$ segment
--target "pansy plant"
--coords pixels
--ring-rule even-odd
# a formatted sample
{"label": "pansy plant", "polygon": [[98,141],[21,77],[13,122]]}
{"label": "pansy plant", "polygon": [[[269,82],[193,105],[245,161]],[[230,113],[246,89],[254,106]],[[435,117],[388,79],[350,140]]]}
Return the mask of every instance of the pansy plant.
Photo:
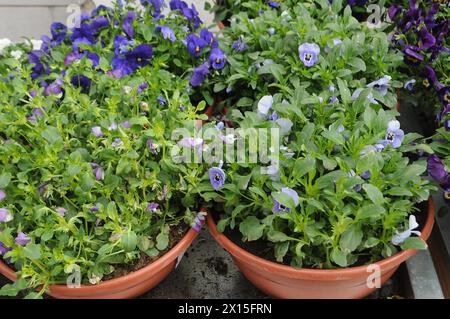
{"label": "pansy plant", "polygon": [[[208,181],[204,178],[205,188],[209,183],[209,188],[202,195],[218,218],[218,228],[221,232],[238,231],[244,241],[261,240],[273,249],[273,256],[277,261],[297,267],[316,268],[331,268],[355,266],[377,261],[390,256],[402,249],[427,247],[418,235],[420,230],[415,223],[423,223],[424,218],[416,204],[428,199],[432,184],[425,178],[427,163],[425,157],[413,162],[407,155],[418,150],[433,153],[429,146],[420,143],[418,134],[405,134],[395,117],[396,111],[383,109],[371,103],[367,96],[374,91],[370,87],[363,90],[357,98],[346,105],[339,102],[331,104],[325,100],[313,99],[304,88],[297,91],[292,97],[281,94],[260,97],[257,111],[242,113],[234,109],[229,116],[234,127],[244,128],[277,128],[286,134],[280,134],[279,154],[269,162],[225,162],[223,166],[210,168]],[[275,111],[280,119],[288,119],[290,123],[286,128],[284,122],[274,121],[269,115]],[[250,149],[252,143],[250,137],[245,135],[237,138]],[[347,83],[340,83],[341,90],[347,91]],[[439,175],[442,179],[449,174],[440,171]],[[247,160],[250,153],[245,153]]]}

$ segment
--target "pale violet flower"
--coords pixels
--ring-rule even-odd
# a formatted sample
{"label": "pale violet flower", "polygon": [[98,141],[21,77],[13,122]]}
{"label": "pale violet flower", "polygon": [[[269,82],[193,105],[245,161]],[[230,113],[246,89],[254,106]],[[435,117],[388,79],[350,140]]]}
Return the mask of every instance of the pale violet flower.
{"label": "pale violet flower", "polygon": [[391,241],[393,245],[400,245],[408,239],[412,234],[416,234],[417,236],[421,236],[421,232],[415,230],[413,230],[420,226],[419,225],[416,221],[416,219],[414,215],[410,215],[409,220],[409,224],[408,229],[393,236],[393,237]]}
{"label": "pale violet flower", "polygon": [[310,67],[314,66],[317,63],[320,52],[320,48],[317,44],[313,43],[305,43],[301,45],[300,45],[298,50],[299,52],[299,56],[301,60],[304,64],[305,66]]}
{"label": "pale violet flower", "polygon": [[184,138],[178,142],[178,145],[188,148],[194,148],[202,145],[204,141],[200,138],[186,137]]}
{"label": "pale violet flower", "polygon": [[372,88],[376,90],[383,96],[387,94],[389,86],[389,84],[392,78],[389,76],[386,75],[384,76],[378,80],[375,81],[368,84],[367,87]]}
{"label": "pale violet flower", "polygon": [[291,129],[292,129],[293,123],[290,119],[284,118],[280,118],[275,121],[280,127],[282,136],[283,135],[286,135],[290,133]]}
{"label": "pale violet flower", "polygon": [[4,222],[5,223],[10,221],[13,220],[13,216],[12,215],[9,211],[8,209],[4,208],[0,208],[0,223]]}
{"label": "pale violet flower", "polygon": [[267,96],[262,97],[258,103],[258,112],[260,115],[267,116],[269,111],[272,107],[273,103],[273,97],[269,95]]}
{"label": "pale violet flower", "polygon": [[105,135],[103,133],[101,127],[97,126],[96,126],[91,129],[92,134],[97,137],[101,137]]}
{"label": "pale violet flower", "polygon": [[392,145],[393,148],[397,148],[400,147],[404,139],[404,131],[400,129],[400,122],[396,120],[395,120],[388,122],[388,130],[385,139],[387,143]]}
{"label": "pale violet flower", "polygon": [[414,79],[410,79],[412,80],[407,81],[404,86],[404,88],[410,91],[412,91],[416,82],[416,80]]}
{"label": "pale violet flower", "polygon": [[272,27],[268,29],[269,36],[270,34],[271,36],[275,34],[275,28]]}
{"label": "pale violet flower", "polygon": [[[290,188],[286,187],[285,187],[281,189],[281,192],[286,194],[291,197],[295,205],[295,207],[299,205],[299,197],[296,191]],[[275,199],[273,199],[274,203],[274,205],[272,211],[274,213],[291,212],[291,209],[282,205]]]}

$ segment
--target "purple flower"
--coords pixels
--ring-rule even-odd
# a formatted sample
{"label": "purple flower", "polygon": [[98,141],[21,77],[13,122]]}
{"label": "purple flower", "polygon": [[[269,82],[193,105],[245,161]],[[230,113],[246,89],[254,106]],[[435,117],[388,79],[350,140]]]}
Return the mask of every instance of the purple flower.
{"label": "purple flower", "polygon": [[203,63],[203,64],[196,68],[195,67],[191,80],[190,78],[190,82],[191,86],[196,87],[200,86],[203,82],[208,74],[210,74],[209,67],[210,66],[206,63]]}
{"label": "purple flower", "polygon": [[131,126],[130,122],[127,120],[123,122],[122,125],[125,129],[129,129]]}
{"label": "purple flower", "polygon": [[404,131],[400,129],[400,122],[396,120],[395,120],[388,122],[388,130],[385,139],[393,148],[397,148],[400,147],[403,141],[404,137]]}
{"label": "purple flower", "polygon": [[104,135],[100,126],[94,126],[96,127],[92,127],[91,131],[93,135],[95,135],[97,137],[103,137]]}
{"label": "purple flower", "polygon": [[130,51],[130,50],[134,45],[135,41],[133,40],[128,40],[128,38],[124,36],[120,35],[116,35],[114,39],[114,51],[117,56],[125,54]]}
{"label": "purple flower", "polygon": [[427,169],[428,173],[441,187],[445,189],[449,189],[450,187],[450,175],[446,169],[445,165],[442,161],[437,155],[433,154],[428,157],[427,164]]}
{"label": "purple flower", "polygon": [[215,70],[219,70],[223,68],[225,66],[226,60],[225,54],[219,49],[217,48],[213,48],[215,49],[212,49],[209,60],[210,63]]}
{"label": "purple flower", "polygon": [[174,32],[170,27],[164,26],[159,26],[155,29],[158,31],[162,33],[164,39],[168,39],[172,42],[174,42],[177,40],[176,36]]}
{"label": "purple flower", "polygon": [[186,41],[187,47],[189,52],[192,57],[198,57],[201,55],[203,48],[207,47],[207,42],[203,39],[194,34],[191,34],[186,37]]}
{"label": "purple flower", "polygon": [[1,241],[0,243],[0,256],[4,255],[12,249],[5,247],[3,243]]}
{"label": "purple flower", "polygon": [[242,38],[237,39],[239,40],[234,41],[232,45],[232,49],[236,51],[237,52],[242,52],[248,49],[248,45],[244,42]]}
{"label": "purple flower", "polygon": [[33,66],[31,75],[32,79],[36,79],[40,76],[44,74],[48,74],[49,72],[48,65],[44,64],[41,60],[42,56],[44,55],[44,51],[40,51],[34,50],[29,55],[29,64]]}
{"label": "purple flower", "polygon": [[4,208],[0,208],[0,223],[5,223],[10,221],[13,220],[13,216],[12,215],[9,211],[8,209]]}
{"label": "purple flower", "polygon": [[436,44],[436,38],[428,31],[426,27],[423,27],[419,32],[419,38],[420,36],[419,44],[419,48],[420,50],[424,50],[428,49],[432,47]]}
{"label": "purple flower", "polygon": [[188,7],[187,3],[185,1],[179,0],[171,0],[169,4],[171,10],[183,10],[183,9]]}
{"label": "purple flower", "polygon": [[62,207],[59,207],[57,208],[56,209],[57,214],[61,216],[62,217],[64,217],[67,211],[68,210]]}
{"label": "purple flower", "polygon": [[367,171],[363,172],[360,176],[362,179],[367,180],[371,178],[371,173],[370,171]]}
{"label": "purple flower", "polygon": [[438,94],[441,101],[444,105],[448,105],[450,102],[450,86],[446,86],[444,87],[443,87],[438,90]]}
{"label": "purple flower", "polygon": [[22,232],[19,232],[16,238],[15,239],[15,243],[21,246],[25,246],[29,243],[31,242],[31,238],[27,236],[28,235]]}
{"label": "purple flower", "polygon": [[273,8],[278,8],[280,6],[278,2],[274,1],[268,1],[268,5]]}
{"label": "purple flower", "polygon": [[332,96],[330,99],[330,103],[334,104],[339,102],[339,98],[338,100],[337,96]]}
{"label": "purple flower", "polygon": [[116,138],[112,143],[111,146],[114,148],[118,147],[123,144],[122,140],[120,138]]}
{"label": "purple flower", "polygon": [[63,92],[62,89],[63,81],[60,79],[56,79],[55,81],[46,87],[44,91],[44,95],[48,96],[51,95],[58,95],[62,93]]}
{"label": "purple flower", "polygon": [[67,34],[67,26],[61,23],[55,22],[57,23],[52,23],[50,29],[51,29],[52,39],[52,43],[56,45],[60,45],[66,38]]}
{"label": "purple flower", "polygon": [[203,225],[205,224],[206,220],[206,213],[202,212],[200,212],[195,218],[191,226],[194,230],[194,231],[199,232],[201,231]]}
{"label": "purple flower", "polygon": [[71,78],[71,83],[73,86],[81,88],[81,92],[86,94],[90,92],[89,91],[91,86],[91,80],[85,76],[83,75],[76,75]]}
{"label": "purple flower", "polygon": [[144,66],[148,64],[151,59],[153,54],[152,47],[147,44],[143,44],[138,46],[133,50],[124,54],[124,56],[117,56],[113,58],[112,63],[113,71],[110,73],[117,78],[121,78],[132,73],[139,68]]}
{"label": "purple flower", "polygon": [[404,88],[410,91],[412,91],[416,82],[416,80],[414,79],[410,79],[412,80],[407,81],[404,86]]}
{"label": "purple flower", "polygon": [[371,83],[367,85],[367,87],[372,88],[373,88],[379,92],[382,96],[385,96],[387,94],[389,86],[389,83],[392,78],[390,76],[386,76],[387,75],[384,76],[378,80]]}
{"label": "purple flower", "polygon": [[210,169],[209,170],[209,176],[212,187],[217,191],[221,189],[224,186],[226,178],[225,172],[220,168],[218,167],[214,167]]}
{"label": "purple flower", "polygon": [[130,12],[127,12],[126,16],[123,22],[122,27],[123,31],[131,38],[135,37],[134,36],[134,30],[132,24],[133,22],[136,18],[136,13],[132,11],[128,11]]}
{"label": "purple flower", "polygon": [[28,117],[27,119],[32,122],[34,122],[38,120],[38,118],[40,118],[44,116],[44,113],[42,109],[38,108],[34,108],[32,111],[32,116]]}
{"label": "purple flower", "polygon": [[[286,194],[291,197],[296,207],[297,206],[299,205],[299,197],[296,191],[290,188],[289,188],[286,187],[282,188],[281,192]],[[275,199],[273,199],[274,203],[274,205],[272,211],[273,213],[290,212],[291,212],[291,209],[281,204]]]}
{"label": "purple flower", "polygon": [[200,37],[212,48],[216,48],[218,46],[218,42],[216,40],[214,36],[207,28],[203,28],[200,33]]}
{"label": "purple flower", "polygon": [[104,180],[104,169],[99,165],[95,163],[91,163],[91,166],[93,170],[93,172],[97,181],[101,181]]}
{"label": "purple flower", "polygon": [[391,5],[388,10],[388,15],[391,20],[395,20],[394,19],[401,10],[403,9],[402,6],[398,5]]}
{"label": "purple flower", "polygon": [[159,154],[158,153],[157,150],[157,146],[154,145],[152,140],[150,139],[148,140],[147,141],[147,145],[150,151],[155,155]]}
{"label": "purple flower", "polygon": [[438,82],[437,77],[435,71],[432,67],[428,66],[425,66],[421,73],[421,74],[424,78],[423,82],[423,86],[427,89],[429,89],[431,88]]}
{"label": "purple flower", "polygon": [[162,96],[159,96],[157,99],[158,103],[162,106],[166,105],[167,103],[166,99]]}
{"label": "purple flower", "polygon": [[200,18],[199,19],[199,14],[194,4],[192,4],[190,9],[188,6],[181,8],[183,14],[193,26],[195,30],[196,29],[200,26],[200,25],[202,22]]}
{"label": "purple flower", "polygon": [[6,198],[6,194],[4,190],[2,189],[0,189],[0,201],[4,200]]}
{"label": "purple flower", "polygon": [[153,203],[149,203],[146,210],[149,212],[154,213],[156,213],[158,211],[159,205],[158,203],[152,202]]}
{"label": "purple flower", "polygon": [[416,47],[410,45],[406,45],[404,51],[405,59],[406,63],[413,65],[417,65],[421,63],[424,59],[424,56],[420,54],[416,51],[420,50]]}
{"label": "purple flower", "polygon": [[320,54],[320,48],[317,44],[313,43],[305,43],[301,45],[300,45],[298,50],[299,52],[299,56],[304,65],[308,67],[311,67],[317,63],[319,54]]}

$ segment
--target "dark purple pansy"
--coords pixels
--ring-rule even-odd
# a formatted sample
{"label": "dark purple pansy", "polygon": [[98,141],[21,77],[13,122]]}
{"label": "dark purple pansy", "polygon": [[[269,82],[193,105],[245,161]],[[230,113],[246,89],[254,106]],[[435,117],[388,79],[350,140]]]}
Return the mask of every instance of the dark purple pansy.
{"label": "dark purple pansy", "polygon": [[110,74],[117,78],[121,78],[132,73],[140,67],[147,65],[151,60],[153,52],[151,46],[147,44],[143,44],[138,46],[133,50],[127,53],[123,56],[117,56],[113,58],[112,63],[113,70]]}
{"label": "dark purple pansy", "polygon": [[32,122],[35,122],[40,118],[44,116],[44,113],[42,109],[40,108],[34,108],[32,111],[32,115],[28,117],[28,120]]}
{"label": "dark purple pansy", "polygon": [[167,101],[166,100],[163,96],[158,96],[157,100],[160,105],[162,106],[166,105]]}
{"label": "dark purple pansy", "polygon": [[268,5],[273,8],[278,8],[280,6],[278,2],[274,1],[268,1]]}
{"label": "dark purple pansy", "polygon": [[55,22],[57,23],[52,23],[50,28],[52,36],[52,38],[51,40],[53,45],[59,45],[66,39],[67,33],[68,30],[66,25],[62,24],[63,23]]}
{"label": "dark purple pansy", "polygon": [[425,66],[421,73],[421,74],[424,78],[423,82],[423,86],[427,89],[431,89],[437,82],[437,78],[435,70],[431,67],[429,66]]}
{"label": "dark purple pansy", "polygon": [[43,51],[37,50],[33,50],[29,55],[29,64],[33,66],[31,75],[32,79],[36,79],[42,75],[44,74],[48,74],[49,73],[48,66],[41,61],[42,56],[43,57],[44,53]]}
{"label": "dark purple pansy", "polygon": [[210,182],[213,188],[217,191],[221,189],[224,186],[226,178],[225,172],[220,168],[218,167],[214,167],[210,169],[209,170],[209,174]]}
{"label": "dark purple pansy", "polygon": [[212,49],[209,60],[210,65],[216,70],[220,70],[221,69],[225,66],[226,60],[225,54],[219,48],[215,48],[213,49]]}
{"label": "dark purple pansy", "polygon": [[123,31],[131,38],[134,37],[134,30],[132,24],[136,17],[136,13],[132,11],[128,11],[126,15],[124,20],[122,26]]}
{"label": "dark purple pansy", "polygon": [[29,243],[31,242],[31,239],[28,235],[23,232],[19,232],[16,238],[15,237],[15,242],[16,244],[21,246],[25,246]]}
{"label": "dark purple pansy", "polygon": [[62,88],[63,82],[61,79],[57,79],[49,85],[44,89],[44,95],[48,96],[51,95],[58,95],[62,93],[63,92]]}
{"label": "dark purple pansy", "polygon": [[419,53],[418,52],[419,48],[414,46],[409,45],[405,46],[405,47],[403,52],[405,57],[405,62],[409,64],[416,65],[420,64],[424,59],[424,56]]}
{"label": "dark purple pansy", "polygon": [[419,38],[420,36],[419,44],[419,48],[420,50],[424,50],[428,49],[432,47],[436,44],[436,38],[428,31],[426,27],[423,27],[419,32]]}
{"label": "dark purple pansy", "polygon": [[73,86],[81,88],[81,92],[86,94],[89,92],[91,85],[91,80],[85,76],[83,75],[76,75],[71,78],[71,83]]}
{"label": "dark purple pansy", "polygon": [[397,15],[403,10],[403,7],[399,5],[393,4],[395,5],[391,5],[388,10],[388,15],[391,20],[394,20]]}
{"label": "dark purple pansy", "polygon": [[144,82],[138,86],[138,93],[141,93],[145,91],[149,86],[148,82]]}
{"label": "dark purple pansy", "polygon": [[169,3],[170,9],[173,10],[181,10],[188,7],[187,3],[185,1],[179,0],[171,0]]}
{"label": "dark purple pansy", "polygon": [[135,41],[133,40],[128,40],[128,38],[122,35],[116,35],[114,39],[114,51],[116,56],[125,54],[130,51],[130,50],[134,45]]}
{"label": "dark purple pansy", "polygon": [[197,87],[201,85],[205,79],[206,77],[210,72],[208,63],[203,63],[203,64],[196,68],[194,70],[193,74],[191,78],[190,83],[193,87]]}
{"label": "dark purple pansy", "polygon": [[450,102],[450,86],[444,86],[438,90],[439,99],[440,99],[443,104],[448,106],[448,105]]}
{"label": "dark purple pansy", "polygon": [[186,44],[189,52],[192,57],[198,57],[201,55],[202,51],[207,45],[206,41],[203,39],[194,34],[191,34],[186,37]]}
{"label": "dark purple pansy", "polygon": [[203,28],[200,33],[200,37],[212,48],[216,48],[218,46],[218,42],[216,40],[214,36],[207,28]]}
{"label": "dark purple pansy", "polygon": [[199,14],[194,4],[192,4],[190,9],[188,6],[182,8],[182,13],[192,25],[194,29],[197,29],[200,25],[202,22],[199,16]]}
{"label": "dark purple pansy", "polygon": [[429,174],[442,188],[446,189],[450,188],[450,175],[446,169],[445,165],[441,159],[435,154],[433,154],[428,157],[427,164],[427,170]]}

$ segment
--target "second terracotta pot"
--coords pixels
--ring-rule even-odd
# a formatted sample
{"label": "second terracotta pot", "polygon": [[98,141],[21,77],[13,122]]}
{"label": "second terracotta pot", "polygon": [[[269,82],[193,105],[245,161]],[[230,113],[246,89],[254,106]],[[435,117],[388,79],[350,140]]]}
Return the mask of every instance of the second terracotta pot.
{"label": "second terracotta pot", "polygon": [[[214,219],[209,215],[207,219],[208,228],[217,242],[231,254],[236,264],[248,280],[265,293],[276,298],[293,299],[352,299],[363,298],[378,288],[370,284],[375,283],[371,279],[378,274],[379,282],[382,285],[392,276],[401,264],[415,254],[417,250],[406,250],[371,265],[329,270],[315,269],[299,269],[266,260],[250,253],[234,243],[223,234],[218,232]],[[431,198],[428,204],[428,212],[421,236],[426,241],[431,233],[434,222],[434,205]]]}
{"label": "second terracotta pot", "polygon": [[[174,269],[178,259],[191,244],[198,234],[195,230],[190,229],[177,245],[161,257],[154,262],[141,269],[121,277],[103,282],[97,285],[87,286],[82,285],[78,288],[70,288],[65,285],[50,285],[48,294],[54,298],[65,299],[118,299],[135,298],[145,293],[153,288],[168,276]],[[13,281],[17,280],[16,273],[10,267],[0,260],[0,273]]]}

